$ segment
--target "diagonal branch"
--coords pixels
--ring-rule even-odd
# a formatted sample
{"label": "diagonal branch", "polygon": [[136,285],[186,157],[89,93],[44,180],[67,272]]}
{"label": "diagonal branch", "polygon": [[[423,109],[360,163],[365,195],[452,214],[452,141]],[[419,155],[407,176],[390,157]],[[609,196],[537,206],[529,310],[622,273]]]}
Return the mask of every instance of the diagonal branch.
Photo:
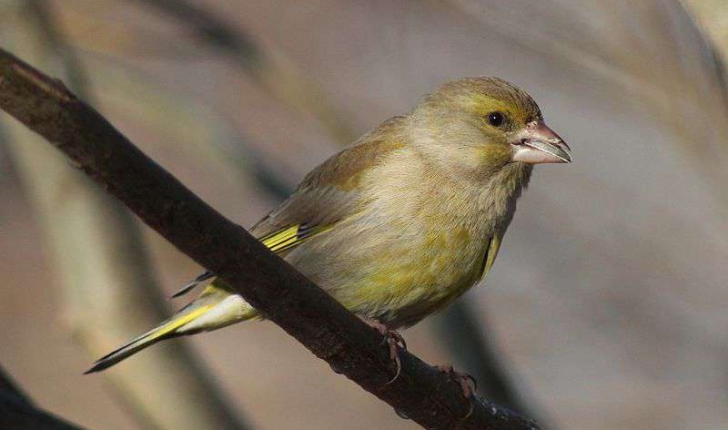
{"label": "diagonal branch", "polygon": [[19,401],[27,404],[32,406],[32,403],[30,399],[27,395],[2,367],[0,364],[0,392],[4,395],[9,396]]}
{"label": "diagonal branch", "polygon": [[0,429],[9,430],[82,430],[82,429],[35,406],[31,400],[4,370],[0,364]]}
{"label": "diagonal branch", "polygon": [[20,401],[16,398],[0,391],[0,428],[8,430],[82,430],[82,429],[52,414],[37,408],[31,404]]}
{"label": "diagonal branch", "polygon": [[326,360],[336,372],[343,374],[396,409],[399,413],[430,429],[451,429],[532,430],[538,428],[533,422],[481,399],[471,401],[463,397],[459,384],[411,354],[401,350],[401,375],[389,384],[395,369],[379,334],[367,326],[293,268],[268,250],[242,228],[229,221],[187,189],[175,178],[141,152],[98,113],[73,95],[63,84],[44,75],[5,51],[0,50],[0,107],[41,135],[62,151],[82,170],[101,184],[149,225],[201,265],[215,272],[268,318],[280,326],[320,358]]}

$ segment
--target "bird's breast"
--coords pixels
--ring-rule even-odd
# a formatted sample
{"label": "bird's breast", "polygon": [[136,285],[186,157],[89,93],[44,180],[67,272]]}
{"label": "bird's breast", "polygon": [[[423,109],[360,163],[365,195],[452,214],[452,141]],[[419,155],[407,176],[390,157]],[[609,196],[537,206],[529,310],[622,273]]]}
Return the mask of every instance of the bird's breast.
{"label": "bird's breast", "polygon": [[402,164],[399,160],[380,167],[373,176],[363,177],[359,211],[302,245],[287,256],[287,260],[322,287],[353,312],[382,320],[393,326],[407,326],[442,308],[475,284],[482,276],[492,238],[501,236],[513,212],[512,199],[505,193],[490,193],[477,184],[457,182],[431,171],[414,159]]}

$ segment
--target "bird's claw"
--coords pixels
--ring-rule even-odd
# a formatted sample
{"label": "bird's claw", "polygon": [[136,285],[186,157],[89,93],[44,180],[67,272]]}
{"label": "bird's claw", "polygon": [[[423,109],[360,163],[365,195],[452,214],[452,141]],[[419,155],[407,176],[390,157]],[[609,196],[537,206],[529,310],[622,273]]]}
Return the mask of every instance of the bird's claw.
{"label": "bird's claw", "polygon": [[379,332],[383,336],[382,345],[388,345],[390,353],[390,358],[396,365],[396,370],[395,375],[384,385],[387,386],[391,384],[400,376],[401,370],[401,360],[399,354],[399,347],[404,351],[407,351],[407,345],[405,340],[399,332],[390,329],[383,323],[377,320],[366,318],[361,318],[365,323]]}
{"label": "bird's claw", "polygon": [[394,361],[396,365],[396,369],[395,375],[384,385],[387,386],[393,383],[400,375],[402,366],[400,357],[398,347],[401,347],[405,352],[407,349],[406,343],[403,338],[398,332],[394,331],[390,331],[385,337],[383,341],[388,344],[390,351],[390,359]]}
{"label": "bird's claw", "polygon": [[434,366],[437,370],[446,374],[452,379],[460,385],[464,397],[469,400],[470,407],[468,413],[461,419],[465,420],[471,415],[474,409],[474,399],[477,388],[477,380],[472,375],[455,371],[452,365],[448,364],[446,365],[438,365]]}

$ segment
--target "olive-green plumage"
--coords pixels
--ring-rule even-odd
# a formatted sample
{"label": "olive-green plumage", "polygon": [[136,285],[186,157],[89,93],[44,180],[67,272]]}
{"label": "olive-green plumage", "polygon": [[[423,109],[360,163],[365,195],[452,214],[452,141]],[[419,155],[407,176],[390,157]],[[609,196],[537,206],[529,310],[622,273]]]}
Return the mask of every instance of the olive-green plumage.
{"label": "olive-green plumage", "polygon": [[[391,118],[310,172],[290,197],[252,228],[250,232],[354,313],[383,323],[390,328],[406,327],[439,310],[477,283],[490,269],[515,210],[516,200],[530,179],[533,163],[570,161],[566,145],[543,124],[540,109],[526,93],[498,78],[466,78],[446,85],[428,96],[408,114]],[[98,361],[91,371],[101,370],[164,338],[210,330],[259,316],[255,310],[221,281],[214,279],[196,299],[169,320]],[[185,294],[195,286],[194,282],[177,295]]]}

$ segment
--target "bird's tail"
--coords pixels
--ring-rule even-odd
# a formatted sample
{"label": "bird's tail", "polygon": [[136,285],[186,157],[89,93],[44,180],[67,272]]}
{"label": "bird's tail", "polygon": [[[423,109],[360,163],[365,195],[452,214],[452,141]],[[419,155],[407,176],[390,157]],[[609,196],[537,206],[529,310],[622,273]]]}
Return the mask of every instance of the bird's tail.
{"label": "bird's tail", "polygon": [[244,320],[255,318],[259,313],[238,295],[232,294],[225,288],[213,283],[204,290],[200,297],[154,328],[133,339],[128,343],[97,360],[94,364],[85,374],[101,371],[154,344],[165,339],[217,329]]}

